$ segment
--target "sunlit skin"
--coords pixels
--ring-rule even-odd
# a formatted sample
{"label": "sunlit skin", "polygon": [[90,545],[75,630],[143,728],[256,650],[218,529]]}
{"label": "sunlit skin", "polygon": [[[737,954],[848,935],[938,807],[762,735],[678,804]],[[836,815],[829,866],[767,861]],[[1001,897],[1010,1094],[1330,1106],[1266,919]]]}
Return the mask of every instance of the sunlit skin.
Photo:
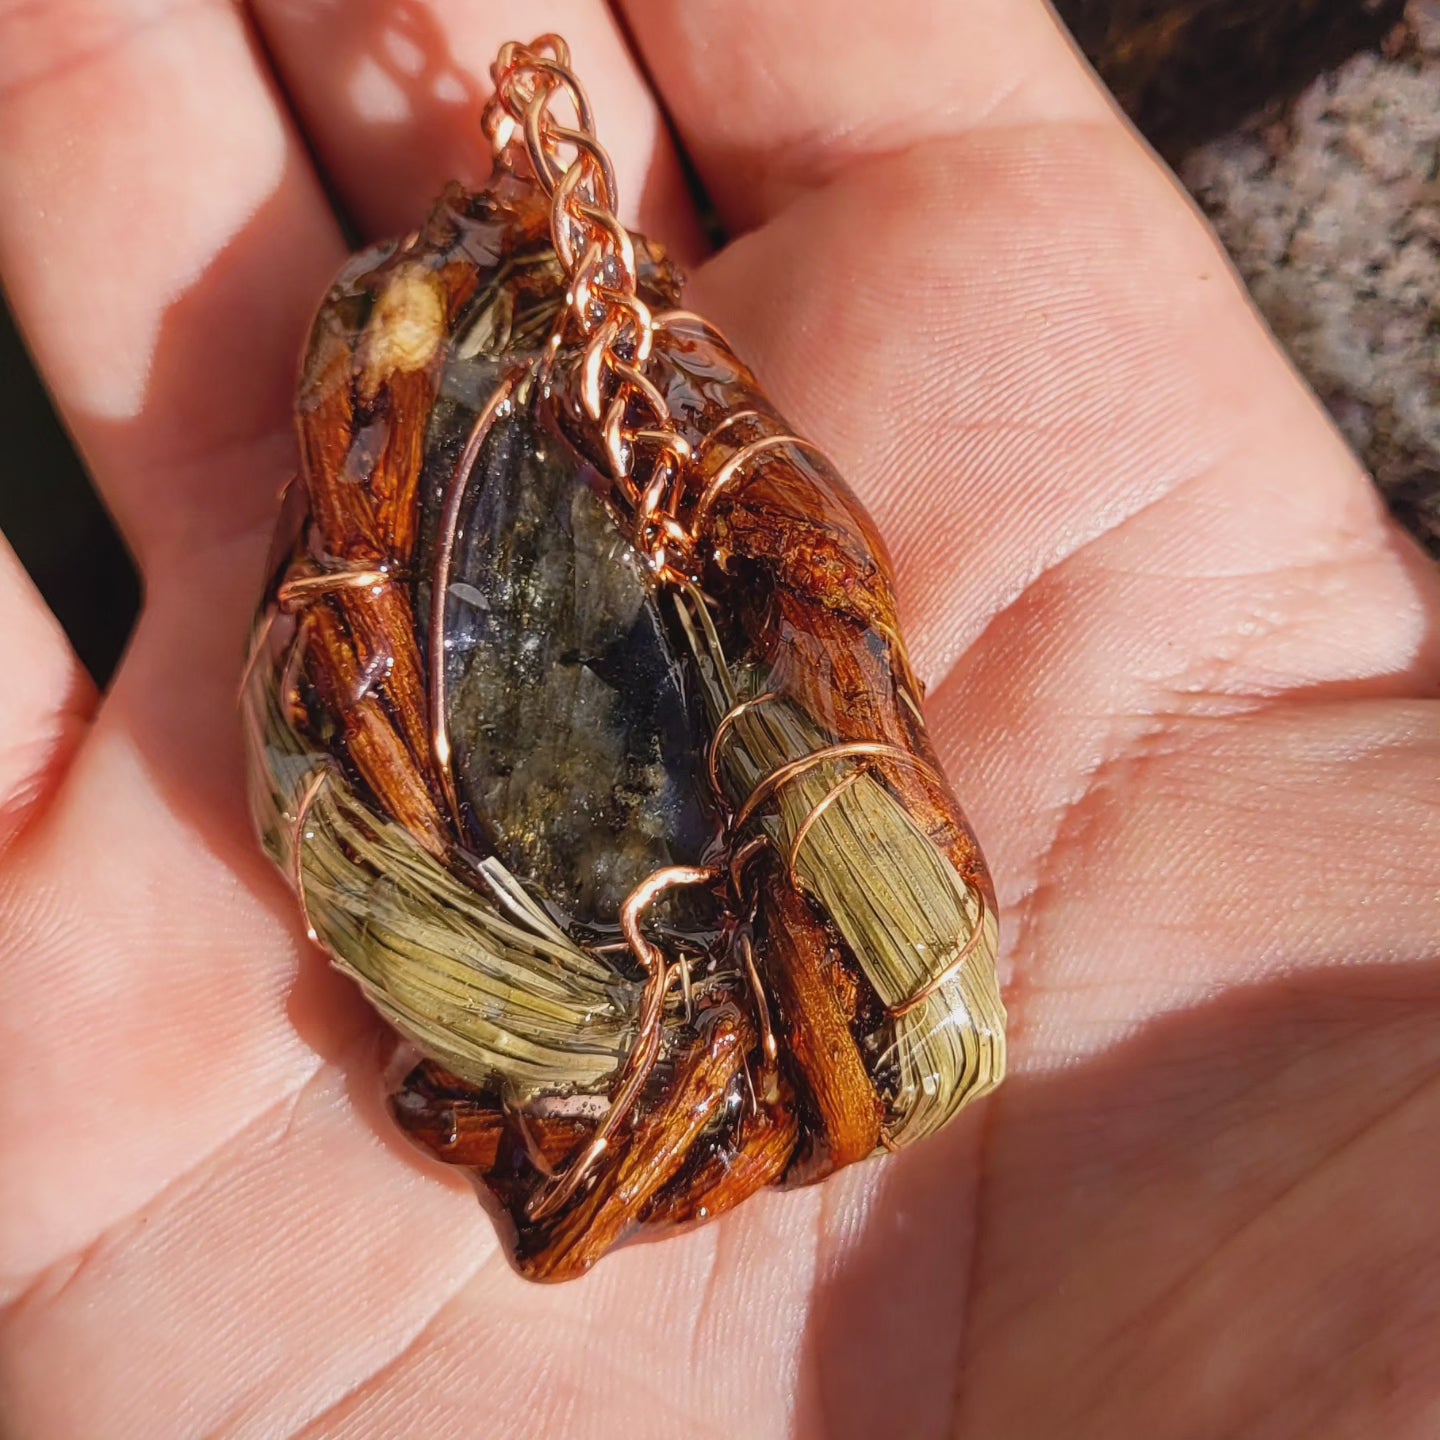
{"label": "sunlit skin", "polygon": [[[1434,572],[1386,518],[1363,473],[1273,345],[1187,201],[1105,102],[1042,6],[1025,1],[632,0],[626,23],[734,242],[709,258],[642,73],[600,4],[388,0],[3,1],[0,5],[0,259],[5,287],[67,420],[146,575],[146,609],[115,684],[97,698],[9,552],[0,564],[0,1425],[8,1437],[326,1436],[1183,1437],[1434,1436],[1440,1406],[1440,604]],[[498,42],[563,29],[618,167],[629,220],[672,242],[695,276],[687,300],[725,328],[797,427],[821,441],[870,506],[893,553],[933,730],[998,879],[1012,1035],[1011,1080],[934,1142],[797,1194],[768,1194],[706,1230],[615,1254],[587,1279],[556,1289],[517,1279],[466,1184],[405,1148],[381,1110],[379,1025],[304,939],[293,899],[254,845],[244,814],[234,689],[279,487],[296,464],[288,397],[305,323],[345,249],[317,170],[365,237],[404,231],[448,174],[484,175],[475,117]]]}

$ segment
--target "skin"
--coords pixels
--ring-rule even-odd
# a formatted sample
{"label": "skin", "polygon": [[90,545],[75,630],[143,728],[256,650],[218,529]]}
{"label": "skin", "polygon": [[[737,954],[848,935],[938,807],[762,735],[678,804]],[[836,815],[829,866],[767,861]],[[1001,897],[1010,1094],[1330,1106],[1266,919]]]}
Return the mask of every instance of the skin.
{"label": "skin", "polygon": [[[707,260],[653,101],[609,11],[594,3],[222,0],[0,2],[0,273],[38,359],[146,578],[146,608],[118,679],[97,698],[9,552],[0,555],[0,1403],[6,1436],[492,1436],[1427,1437],[1440,1425],[1440,925],[1440,605],[1434,573],[1384,515],[1364,475],[1286,364],[1175,184],[1112,112],[1044,9],[1028,0],[631,1],[624,11],[679,134],[736,240]],[[294,903],[248,833],[233,692],[278,488],[296,463],[287,396],[304,325],[344,247],[316,168],[366,236],[408,228],[446,174],[484,174],[474,114],[497,43],[553,25],[567,33],[619,169],[628,218],[671,240],[696,271],[689,300],[721,323],[788,413],[851,476],[891,546],[936,738],[998,877],[1014,1064],[1007,1086],[933,1143],[800,1193],[763,1196],[710,1229],[612,1256],[587,1280],[556,1289],[519,1281],[465,1185],[399,1142],[380,1109],[377,1023],[302,938]]]}

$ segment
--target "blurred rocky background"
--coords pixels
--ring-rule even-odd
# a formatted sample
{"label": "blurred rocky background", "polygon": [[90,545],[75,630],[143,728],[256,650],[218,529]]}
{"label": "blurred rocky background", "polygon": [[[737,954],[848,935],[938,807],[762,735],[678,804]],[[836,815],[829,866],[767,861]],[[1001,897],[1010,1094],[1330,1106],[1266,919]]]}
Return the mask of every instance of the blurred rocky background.
{"label": "blurred rocky background", "polygon": [[1210,217],[1267,320],[1371,471],[1399,518],[1440,558],[1440,0],[1409,0],[1403,19],[1387,33],[1378,49],[1359,54],[1311,84],[1290,104],[1272,104],[1230,133],[1194,149],[1179,161],[1178,173]]}
{"label": "blurred rocky background", "polygon": [[[1055,0],[1057,8],[1118,100],[1190,189],[1216,228],[1271,326],[1328,407],[1404,523],[1440,558],[1440,0]],[[8,320],[0,311],[0,423],[8,439],[0,466],[0,527],[23,559],[93,672],[103,681],[115,663],[139,601],[134,572],[50,408]]]}

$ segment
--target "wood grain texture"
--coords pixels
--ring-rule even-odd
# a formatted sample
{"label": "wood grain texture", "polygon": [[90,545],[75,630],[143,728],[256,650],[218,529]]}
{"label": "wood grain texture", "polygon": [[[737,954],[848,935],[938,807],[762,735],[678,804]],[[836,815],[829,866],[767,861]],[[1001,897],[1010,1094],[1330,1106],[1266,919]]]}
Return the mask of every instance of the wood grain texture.
{"label": "wood grain texture", "polygon": [[755,1039],[753,1028],[739,1015],[720,1015],[680,1067],[674,1081],[656,1106],[638,1122],[625,1143],[609,1152],[589,1190],[554,1222],[531,1235],[522,1230],[519,1263],[522,1272],[534,1279],[552,1281],[574,1278],[590,1269],[596,1260],[628,1233],[650,1201],[681,1168],[691,1147],[721,1116],[727,1089],[741,1072]]}
{"label": "wood grain texture", "polygon": [[772,874],[766,881],[767,944],[763,950],[766,979],[773,990],[783,1022],[784,1043],[794,1077],[819,1121],[807,1138],[811,1150],[804,1168],[807,1181],[872,1155],[880,1139],[882,1107],[852,1031],[844,1000],[847,988],[853,995],[853,971],[837,984],[835,976],[844,970],[832,936],[805,899],[782,875]]}

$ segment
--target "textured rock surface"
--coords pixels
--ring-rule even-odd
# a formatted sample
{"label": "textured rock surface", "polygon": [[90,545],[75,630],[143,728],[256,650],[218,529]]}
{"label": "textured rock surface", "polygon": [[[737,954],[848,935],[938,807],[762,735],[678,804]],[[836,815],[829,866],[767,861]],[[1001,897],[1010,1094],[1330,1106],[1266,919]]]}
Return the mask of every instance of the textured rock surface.
{"label": "textured rock surface", "polygon": [[1234,133],[1192,152],[1179,171],[1217,228],[1268,321],[1373,473],[1401,519],[1440,557],[1440,178],[1440,0],[1409,0],[1405,23],[1391,37],[1383,54],[1362,54],[1314,83],[1293,104],[1265,112]]}
{"label": "textured rock surface", "polygon": [[613,924],[626,894],[661,865],[698,862],[713,832],[704,809],[692,719],[653,595],[636,556],[595,494],[578,474],[579,461],[557,435],[545,436],[523,415],[497,423],[469,486],[447,594],[446,633],[449,726],[462,793],[492,831],[486,837],[508,868],[581,923]]}

